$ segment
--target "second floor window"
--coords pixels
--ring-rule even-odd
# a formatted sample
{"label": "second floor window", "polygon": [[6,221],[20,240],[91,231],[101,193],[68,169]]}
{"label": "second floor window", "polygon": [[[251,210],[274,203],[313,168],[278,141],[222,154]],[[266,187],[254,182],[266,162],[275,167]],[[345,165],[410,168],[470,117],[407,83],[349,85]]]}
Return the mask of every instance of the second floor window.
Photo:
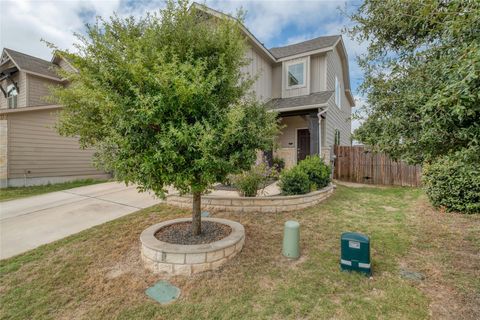
{"label": "second floor window", "polygon": [[18,93],[16,87],[13,85],[9,85],[7,88],[7,94],[8,108],[17,108],[17,101]]}
{"label": "second floor window", "polygon": [[306,75],[305,70],[305,62],[302,62],[298,63],[287,65],[287,88],[291,88],[300,87],[304,86],[306,81],[305,76]]}
{"label": "second floor window", "polygon": [[341,87],[340,83],[337,76],[336,78],[335,76],[335,102],[338,108],[341,108]]}

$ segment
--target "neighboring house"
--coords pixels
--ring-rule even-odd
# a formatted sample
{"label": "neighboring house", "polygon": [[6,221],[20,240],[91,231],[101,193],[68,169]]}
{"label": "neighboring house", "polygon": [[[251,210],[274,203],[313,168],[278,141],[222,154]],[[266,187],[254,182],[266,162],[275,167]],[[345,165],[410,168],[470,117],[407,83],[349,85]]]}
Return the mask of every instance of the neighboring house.
{"label": "neighboring house", "polygon": [[[278,145],[273,155],[284,159],[287,167],[294,165],[308,155],[319,154],[328,162],[332,159],[331,154],[333,145],[351,145],[351,109],[355,104],[350,88],[349,70],[347,53],[341,35],[320,37],[303,42],[282,47],[267,49],[242,24],[241,27],[249,40],[250,48],[247,55],[252,61],[244,70],[252,75],[259,75],[253,89],[258,99],[266,103],[268,108],[278,112],[284,127],[278,139]],[[195,3],[196,8],[218,18],[231,18],[231,17],[202,5]]]}
{"label": "neighboring house", "polygon": [[2,53],[0,61],[0,187],[34,185],[61,182],[83,178],[93,178],[102,177],[106,175],[91,166],[93,151],[80,149],[78,139],[59,136],[55,129],[56,113],[61,106],[48,103],[45,98],[49,95],[49,86],[66,84],[55,72],[55,68],[72,68],[65,60],[55,55],[51,62],[5,48]]}

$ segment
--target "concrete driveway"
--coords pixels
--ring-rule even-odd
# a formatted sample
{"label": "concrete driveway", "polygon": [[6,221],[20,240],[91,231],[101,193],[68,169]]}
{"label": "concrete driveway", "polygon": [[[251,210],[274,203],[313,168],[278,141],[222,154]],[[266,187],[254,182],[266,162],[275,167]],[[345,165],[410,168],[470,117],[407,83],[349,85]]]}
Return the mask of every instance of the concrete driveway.
{"label": "concrete driveway", "polygon": [[110,182],[76,188],[15,200],[0,203],[0,259],[4,259],[24,252],[45,244],[128,214],[161,202],[161,200],[148,193],[139,193],[134,186],[127,186],[123,183]]}

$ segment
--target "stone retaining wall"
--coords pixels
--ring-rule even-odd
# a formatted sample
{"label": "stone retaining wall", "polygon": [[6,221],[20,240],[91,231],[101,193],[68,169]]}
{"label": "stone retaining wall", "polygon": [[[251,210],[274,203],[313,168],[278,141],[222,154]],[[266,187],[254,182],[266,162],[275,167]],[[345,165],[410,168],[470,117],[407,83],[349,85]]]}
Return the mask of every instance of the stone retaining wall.
{"label": "stone retaining wall", "polygon": [[152,226],[143,231],[140,237],[141,243],[141,253],[142,259],[146,268],[156,273],[165,273],[173,275],[189,275],[205,271],[216,269],[229,260],[242,250],[245,239],[245,234],[244,227],[240,224],[230,220],[215,218],[202,218],[202,221],[210,221],[224,224],[230,227],[232,231],[226,238],[209,244],[193,245],[180,245],[163,242],[154,237],[155,233],[162,228],[172,224],[183,222],[191,221],[191,218],[181,218],[163,222]]}
{"label": "stone retaining wall", "polygon": [[[223,211],[240,213],[257,212],[288,212],[306,208],[317,204],[329,197],[334,191],[336,185],[330,185],[322,189],[304,195],[286,196],[256,197],[230,197],[212,196],[208,195],[202,196],[202,209],[214,211]],[[192,208],[192,196],[187,195],[183,196],[177,195],[171,195],[167,197],[167,204],[173,205],[183,208]]]}

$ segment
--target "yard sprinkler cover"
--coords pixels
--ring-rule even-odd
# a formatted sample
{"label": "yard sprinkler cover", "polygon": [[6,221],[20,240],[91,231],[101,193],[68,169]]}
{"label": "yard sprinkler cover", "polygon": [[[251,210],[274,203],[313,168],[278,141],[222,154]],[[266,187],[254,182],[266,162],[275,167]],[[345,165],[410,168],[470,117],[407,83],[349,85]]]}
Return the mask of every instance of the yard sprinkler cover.
{"label": "yard sprinkler cover", "polygon": [[300,224],[296,221],[289,220],[285,222],[284,229],[283,245],[282,252],[284,256],[290,259],[298,259],[300,256],[300,244],[299,246],[300,238]]}
{"label": "yard sprinkler cover", "polygon": [[161,304],[167,304],[177,299],[180,295],[180,290],[178,287],[174,286],[167,281],[163,280],[158,282],[153,286],[148,288],[145,292],[147,296],[160,303]]}

